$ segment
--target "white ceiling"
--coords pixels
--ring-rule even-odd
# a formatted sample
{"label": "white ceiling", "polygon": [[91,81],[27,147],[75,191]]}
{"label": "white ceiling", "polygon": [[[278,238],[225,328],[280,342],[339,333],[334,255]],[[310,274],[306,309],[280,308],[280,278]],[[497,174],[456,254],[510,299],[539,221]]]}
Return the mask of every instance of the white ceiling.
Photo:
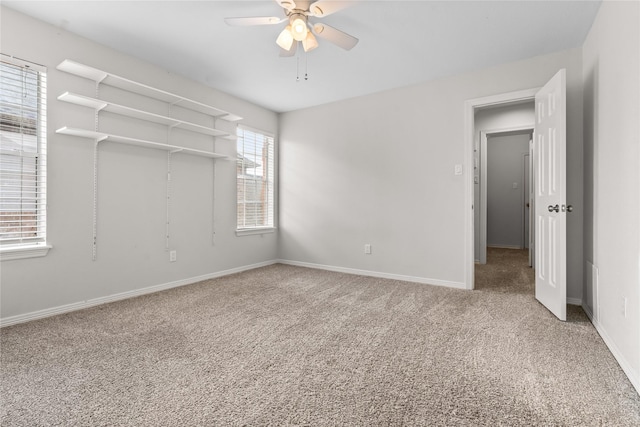
{"label": "white ceiling", "polygon": [[[321,39],[318,49],[297,58],[281,58],[275,40],[284,25],[248,27],[229,27],[222,18],[249,16],[283,16],[282,8],[273,0],[245,1],[3,1],[3,5],[101,43],[207,85],[278,112],[284,112],[367,94],[570,48],[581,46],[594,20],[600,1],[417,1],[385,1],[351,0],[348,8],[326,17],[321,21],[360,38],[360,42],[352,51],[346,51]],[[301,81],[295,82],[299,60]],[[303,80],[306,62],[309,80]]]}

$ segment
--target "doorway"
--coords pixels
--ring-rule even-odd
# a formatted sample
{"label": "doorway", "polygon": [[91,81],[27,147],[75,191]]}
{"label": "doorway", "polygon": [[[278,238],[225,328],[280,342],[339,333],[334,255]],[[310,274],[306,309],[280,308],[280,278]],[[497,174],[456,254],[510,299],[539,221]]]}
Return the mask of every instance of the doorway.
{"label": "doorway", "polygon": [[[505,247],[529,247],[528,240],[524,236],[528,228],[523,223],[529,195],[525,195],[526,184],[529,180],[524,177],[525,169],[523,169],[524,156],[530,152],[529,141],[535,121],[535,105],[533,99],[497,104],[475,108],[473,117],[474,141],[473,153],[474,169],[474,262],[481,264],[486,264],[486,245]],[[516,219],[516,212],[522,214]],[[494,148],[489,150],[490,144]],[[493,185],[486,185],[491,181]]]}
{"label": "doorway", "polygon": [[[475,289],[475,267],[476,256],[481,226],[479,218],[479,198],[480,192],[475,189],[481,185],[480,176],[481,163],[480,150],[480,127],[484,127],[484,131],[500,131],[504,132],[528,130],[533,128],[535,117],[535,113],[527,115],[525,120],[521,114],[526,104],[533,107],[535,95],[540,88],[530,89],[466,101],[465,106],[466,152],[465,158],[466,170],[473,171],[466,181],[466,199],[471,207],[466,222],[466,235],[469,240],[465,248],[465,281],[467,289]],[[483,112],[490,112],[492,117],[486,120],[484,125],[480,125],[481,119],[476,115]]]}
{"label": "doorway", "polygon": [[529,163],[533,129],[523,129],[508,131],[481,131],[479,148],[480,166],[478,173],[479,183],[475,187],[480,203],[477,210],[480,218],[481,232],[476,247],[480,249],[480,253],[476,253],[475,278],[475,289],[500,292],[534,294],[535,277],[532,267],[532,246],[529,241],[530,231],[529,213],[532,195],[530,174],[531,168]]}
{"label": "doorway", "polygon": [[[530,163],[531,158],[530,151],[533,129],[524,128],[510,131],[480,131],[479,168],[476,172],[479,181],[475,186],[475,196],[478,207],[476,213],[479,230],[475,233],[477,237],[475,259],[478,264],[486,264],[486,247],[532,250],[530,238],[532,226],[529,215],[532,202],[532,192],[530,174],[532,170]],[[532,256],[528,253],[528,265],[532,266]],[[533,116],[533,103],[530,110]]]}

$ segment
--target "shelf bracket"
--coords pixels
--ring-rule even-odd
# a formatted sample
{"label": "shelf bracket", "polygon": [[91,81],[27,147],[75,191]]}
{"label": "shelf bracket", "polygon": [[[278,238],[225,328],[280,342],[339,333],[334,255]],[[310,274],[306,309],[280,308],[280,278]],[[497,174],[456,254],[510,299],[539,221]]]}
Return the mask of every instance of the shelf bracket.
{"label": "shelf bracket", "polygon": [[[213,161],[212,164],[212,218],[211,217],[212,224],[212,237],[211,235],[212,242],[212,246],[216,246],[216,211],[215,213],[216,205],[216,190],[217,174],[216,161]],[[214,136],[212,139],[212,151],[215,152],[216,147],[217,137]],[[216,121],[216,117],[213,117],[213,123],[215,129]]]}
{"label": "shelf bracket", "polygon": [[170,222],[171,190],[171,159],[172,151],[167,151],[167,172],[166,195],[166,215],[165,238],[165,250],[169,252],[170,246]]}
{"label": "shelf bracket", "polygon": [[104,72],[103,72],[100,77],[96,79],[96,84],[100,84],[101,83],[108,77],[108,73]]}
{"label": "shelf bracket", "polygon": [[97,256],[97,215],[98,183],[98,146],[100,141],[96,140],[94,144],[93,175],[93,205],[92,228],[92,260],[96,262]]}
{"label": "shelf bracket", "polygon": [[[97,213],[98,205],[97,207],[98,191],[98,147],[100,142],[107,138],[105,136],[100,138],[96,138],[94,144],[93,185],[93,197],[92,238],[92,261],[96,261],[97,257]],[[94,130],[98,133],[99,125],[99,110],[96,108],[94,118]],[[100,81],[106,78],[106,73],[99,81],[96,81],[95,88],[95,92],[96,98],[99,98]]]}

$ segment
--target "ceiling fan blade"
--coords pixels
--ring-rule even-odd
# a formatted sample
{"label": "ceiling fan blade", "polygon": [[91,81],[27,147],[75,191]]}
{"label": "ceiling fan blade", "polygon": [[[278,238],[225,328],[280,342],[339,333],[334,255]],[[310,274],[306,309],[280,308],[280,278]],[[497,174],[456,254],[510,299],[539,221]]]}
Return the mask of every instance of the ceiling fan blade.
{"label": "ceiling fan blade", "polygon": [[267,25],[271,25],[278,24],[286,20],[286,18],[272,17],[232,17],[230,18],[225,18],[226,23],[231,26],[248,26]]}
{"label": "ceiling fan blade", "polygon": [[286,50],[281,48],[280,51],[280,57],[291,57],[295,56],[299,42],[295,41],[289,51]]}
{"label": "ceiling fan blade", "polygon": [[359,40],[357,38],[350,35],[326,24],[321,23],[317,23],[313,25],[313,30],[314,34],[346,50],[350,50],[357,44]]}
{"label": "ceiling fan blade", "polygon": [[292,0],[275,0],[280,6],[287,10],[292,10],[296,8],[296,5],[294,1]]}
{"label": "ceiling fan blade", "polygon": [[310,5],[309,12],[309,16],[320,17],[324,17],[339,11],[349,6],[350,5],[348,1],[319,0],[314,2]]}

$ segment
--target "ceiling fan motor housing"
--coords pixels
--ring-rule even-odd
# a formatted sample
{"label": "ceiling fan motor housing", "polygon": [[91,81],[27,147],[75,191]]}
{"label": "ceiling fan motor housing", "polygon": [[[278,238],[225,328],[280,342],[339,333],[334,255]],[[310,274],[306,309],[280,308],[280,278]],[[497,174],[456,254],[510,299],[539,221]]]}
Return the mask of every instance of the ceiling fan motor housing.
{"label": "ceiling fan motor housing", "polygon": [[301,42],[306,53],[318,47],[318,43],[314,36],[314,34],[346,50],[352,49],[358,42],[357,38],[326,24],[314,22],[309,22],[309,17],[320,18],[330,15],[348,6],[349,1],[323,0],[275,0],[284,10],[285,18],[271,17],[253,17],[225,18],[226,23],[233,26],[269,25],[277,24],[288,20],[289,24],[285,27],[277,38],[276,42],[286,54],[280,56],[290,56],[294,53],[297,42]]}

